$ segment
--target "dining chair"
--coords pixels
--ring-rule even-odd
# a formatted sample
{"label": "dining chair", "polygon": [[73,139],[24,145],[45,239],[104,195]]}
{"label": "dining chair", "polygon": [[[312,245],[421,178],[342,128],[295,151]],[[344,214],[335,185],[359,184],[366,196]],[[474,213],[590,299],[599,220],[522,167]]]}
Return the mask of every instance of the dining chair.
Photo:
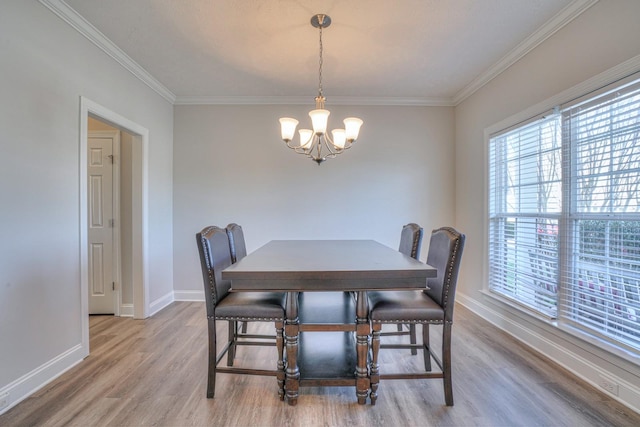
{"label": "dining chair", "polygon": [[[215,226],[208,226],[196,235],[203,276],[206,311],[208,323],[208,371],[207,398],[214,398],[216,372],[226,373],[277,376],[279,398],[284,401],[284,363],[283,358],[284,342],[283,335],[285,294],[277,292],[230,292],[231,282],[221,278],[221,271],[232,264],[229,238],[226,230]],[[233,366],[233,357],[227,359],[227,367],[218,367],[220,360],[237,345],[277,346],[277,362],[275,370],[257,369]],[[251,321],[274,322],[276,335],[257,335],[229,333],[226,346],[217,354],[217,344],[216,321],[226,321],[230,324],[240,321],[246,322]]]}
{"label": "dining chair", "polygon": [[[241,226],[235,223],[231,223],[225,228],[229,239],[229,247],[230,245],[232,263],[235,263],[245,257],[247,253],[243,230]],[[241,333],[247,333],[247,322],[241,322]],[[238,329],[237,322],[233,322],[233,326],[230,322],[230,328],[231,326],[236,333]],[[235,353],[235,346],[229,353],[229,357],[233,357]]]}
{"label": "dining chair", "polygon": [[401,233],[400,243],[398,251],[415,259],[419,259],[424,232],[422,227],[415,223],[410,223],[403,226]]}
{"label": "dining chair", "polygon": [[[426,289],[414,291],[368,291],[369,315],[372,330],[370,374],[371,378],[371,403],[376,404],[378,382],[382,379],[413,379],[442,378],[444,387],[445,400],[446,406],[453,406],[453,398],[451,368],[451,337],[455,296],[458,273],[465,241],[465,235],[450,227],[443,227],[432,231],[426,263],[437,269],[437,277],[426,279]],[[395,373],[379,374],[378,356],[380,348],[399,349],[414,348],[423,350],[424,358],[424,372]],[[422,324],[422,344],[381,344],[380,339],[382,324]],[[430,345],[429,325],[442,325],[442,339],[441,360]],[[440,367],[440,372],[432,372],[431,359]]]}
{"label": "dining chair", "polygon": [[[398,251],[415,259],[419,259],[424,232],[422,227],[415,223],[410,223],[403,226],[401,233],[400,243]],[[397,326],[397,332],[387,332],[380,334],[383,336],[400,336],[409,335],[411,344],[416,344],[417,340],[416,335],[416,324],[405,324],[399,323]],[[417,355],[417,348],[411,348],[411,355]],[[407,326],[408,331],[404,330]]]}
{"label": "dining chair", "polygon": [[235,263],[245,257],[247,254],[243,230],[241,226],[235,223],[231,223],[226,226],[226,231],[228,235],[231,252],[232,263]]}

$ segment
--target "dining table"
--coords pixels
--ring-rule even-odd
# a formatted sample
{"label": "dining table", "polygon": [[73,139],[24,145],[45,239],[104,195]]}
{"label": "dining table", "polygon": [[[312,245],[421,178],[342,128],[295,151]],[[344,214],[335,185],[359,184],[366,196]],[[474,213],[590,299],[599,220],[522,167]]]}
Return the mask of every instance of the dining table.
{"label": "dining table", "polygon": [[437,269],[374,240],[272,240],[222,271],[222,279],[231,280],[231,292],[249,292],[272,291],[286,292],[285,317],[285,394],[289,405],[297,405],[300,386],[354,386],[358,403],[365,404],[368,396],[378,388],[379,376],[377,364],[368,365],[369,340],[371,329],[368,314],[367,290],[412,290],[425,288],[427,278],[436,277]]}

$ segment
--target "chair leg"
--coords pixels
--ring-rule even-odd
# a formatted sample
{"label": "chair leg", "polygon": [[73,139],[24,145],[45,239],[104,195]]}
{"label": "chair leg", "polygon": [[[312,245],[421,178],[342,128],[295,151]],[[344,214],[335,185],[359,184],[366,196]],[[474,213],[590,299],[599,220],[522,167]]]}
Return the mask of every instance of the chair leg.
{"label": "chair leg", "polygon": [[247,333],[247,326],[248,322],[244,321],[246,322],[242,322],[242,333],[245,334]]}
{"label": "chair leg", "polygon": [[277,363],[277,367],[278,373],[277,372],[278,393],[280,400],[283,401],[285,397],[285,377],[284,348],[284,321],[275,321],[276,335],[276,345],[278,357]]}
{"label": "chair leg", "polygon": [[207,398],[213,398],[215,391],[216,363],[216,352],[217,348],[216,333],[216,328],[215,319],[209,317],[208,322],[208,337],[209,341],[208,345],[209,349],[208,358],[208,370],[207,393]]}
{"label": "chair leg", "polygon": [[443,361],[443,372],[444,376],[443,380],[444,386],[445,402],[447,406],[453,406],[452,374],[451,361],[451,337],[452,323],[444,321],[443,330],[443,342],[442,347]]}
{"label": "chair leg", "polygon": [[432,368],[431,369],[430,340],[430,332],[428,323],[423,323],[422,326],[423,337],[422,335],[423,343],[422,341],[423,348],[423,352],[425,371],[430,372]]}
{"label": "chair leg", "polygon": [[[416,334],[416,328],[415,324],[409,324],[407,325],[406,325],[409,329],[410,343],[414,345],[417,343]],[[397,332],[403,332],[405,326],[405,324],[401,323],[397,324]],[[415,348],[411,348],[411,352],[412,356],[417,354],[417,349]]]}
{"label": "chair leg", "polygon": [[[410,343],[414,345],[417,343],[416,336],[416,325],[412,323],[413,324],[409,324]],[[417,349],[415,348],[411,348],[411,354],[413,355],[417,355]]]}
{"label": "chair leg", "polygon": [[227,356],[227,366],[232,366],[235,358],[237,338],[237,321],[228,321],[228,336],[229,346]]}

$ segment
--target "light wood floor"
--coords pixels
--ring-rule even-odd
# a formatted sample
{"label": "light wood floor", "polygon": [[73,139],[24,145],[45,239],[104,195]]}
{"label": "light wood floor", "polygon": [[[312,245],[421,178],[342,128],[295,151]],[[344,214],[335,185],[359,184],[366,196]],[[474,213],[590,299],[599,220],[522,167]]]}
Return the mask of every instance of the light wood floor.
{"label": "light wood floor", "polygon": [[[203,303],[176,302],[146,321],[93,315],[90,320],[91,354],[86,360],[0,417],[0,426],[100,426],[104,425],[121,426],[145,425],[166,426],[353,426],[640,426],[640,414],[636,414],[527,348],[461,306],[456,307],[453,335],[454,391],[455,407],[445,407],[441,380],[381,381],[377,405],[357,405],[354,389],[347,387],[302,388],[297,407],[291,407],[278,399],[275,378],[219,374],[215,400],[205,398],[207,341],[205,308]],[[381,355],[381,370],[398,370],[420,360],[421,356],[411,356],[408,350],[399,356],[396,350],[382,350]],[[254,363],[258,360],[273,359],[274,347],[248,348],[238,349],[238,363]],[[251,324],[251,330],[269,332],[269,325]],[[224,334],[226,323],[220,321],[220,333]]]}

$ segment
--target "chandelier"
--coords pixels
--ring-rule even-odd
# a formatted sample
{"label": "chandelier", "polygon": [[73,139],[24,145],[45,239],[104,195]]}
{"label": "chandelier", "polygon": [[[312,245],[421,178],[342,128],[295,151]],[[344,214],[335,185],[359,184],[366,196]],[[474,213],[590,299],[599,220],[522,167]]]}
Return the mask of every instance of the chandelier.
{"label": "chandelier", "polygon": [[297,153],[305,155],[313,160],[319,165],[327,159],[335,157],[351,147],[357,138],[363,121],[359,118],[351,117],[344,119],[345,129],[335,129],[331,131],[332,137],[327,133],[328,118],[331,112],[325,109],[325,99],[322,89],[322,77],[323,53],[322,34],[323,28],[330,27],[331,19],[328,15],[316,14],[310,20],[312,26],[319,29],[319,76],[318,95],[315,99],[316,108],[309,112],[313,129],[299,129],[299,145],[294,145],[293,140],[296,128],[299,122],[293,118],[284,117],[279,119],[281,126],[281,132],[282,138],[286,145]]}

